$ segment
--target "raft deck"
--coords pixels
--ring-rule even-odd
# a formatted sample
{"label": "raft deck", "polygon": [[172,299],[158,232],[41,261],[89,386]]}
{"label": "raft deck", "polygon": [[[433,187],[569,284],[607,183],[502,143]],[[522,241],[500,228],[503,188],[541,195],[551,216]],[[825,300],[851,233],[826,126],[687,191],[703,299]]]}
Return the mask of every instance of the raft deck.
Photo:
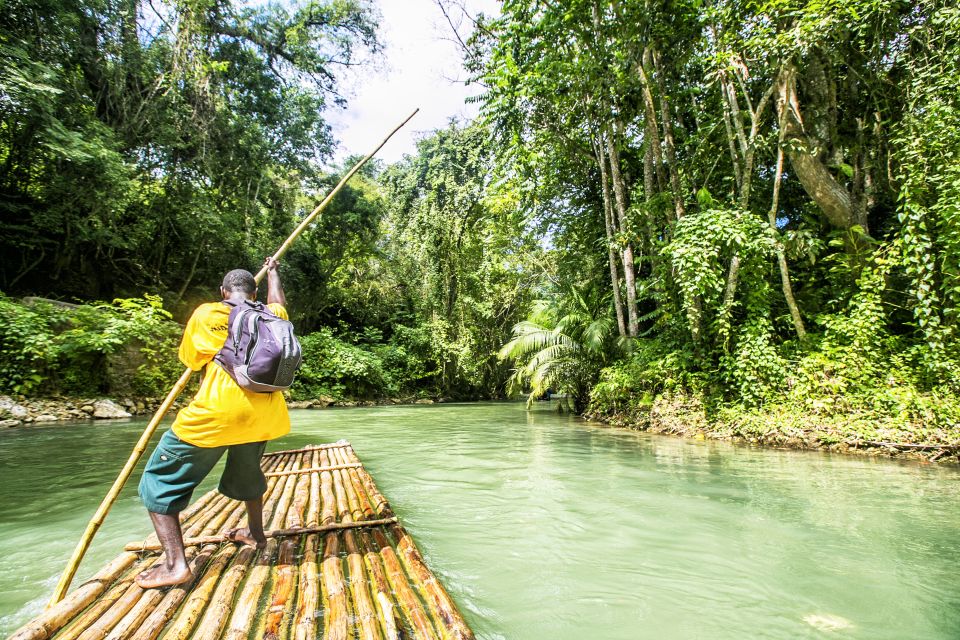
{"label": "raft deck", "polygon": [[314,639],[474,638],[473,634],[447,592],[427,566],[411,537],[400,524],[348,441],[265,454],[262,465],[269,482],[264,504],[264,521],[269,541],[263,551],[224,540],[224,532],[245,524],[245,505],[211,490],[180,515],[193,578],[189,583],[168,588],[144,590],[135,584],[133,576],[160,561],[160,550],[155,536],[127,545],[123,553],[61,601],[14,633],[10,640],[86,640],[107,638],[111,640],[169,640]]}

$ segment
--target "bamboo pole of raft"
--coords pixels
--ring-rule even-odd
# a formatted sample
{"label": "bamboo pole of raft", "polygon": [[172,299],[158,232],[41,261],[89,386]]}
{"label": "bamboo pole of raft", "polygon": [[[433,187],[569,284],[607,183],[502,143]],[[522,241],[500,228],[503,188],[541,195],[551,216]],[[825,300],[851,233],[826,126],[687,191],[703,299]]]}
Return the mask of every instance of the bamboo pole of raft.
{"label": "bamboo pole of raft", "polygon": [[[323,551],[320,569],[321,579],[320,583],[324,605],[324,637],[333,640],[345,640],[349,634],[346,589],[339,553],[339,542],[336,534],[327,534],[323,540]],[[321,514],[321,526],[333,526],[336,522],[336,499],[333,492],[333,484],[332,471],[320,472]],[[329,466],[325,450],[319,450],[321,466]]]}
{"label": "bamboo pole of raft", "polygon": [[53,607],[46,609],[38,616],[13,633],[8,640],[46,640],[89,605],[137,561],[138,557],[133,553],[125,552],[113,560],[99,572],[80,586],[66,598]]}
{"label": "bamboo pole of raft", "polygon": [[276,640],[287,637],[287,632],[291,619],[290,613],[296,600],[292,597],[297,584],[298,576],[296,570],[295,556],[298,546],[299,539],[286,539],[280,545],[276,563],[273,568],[273,577],[271,589],[267,597],[266,606],[259,630],[255,637],[262,640]]}
{"label": "bamboo pole of raft", "polygon": [[[94,537],[140,459],[161,420],[188,383],[193,371],[187,367],[171,389],[151,419],[138,441],[124,466],[88,524],[55,588],[48,606],[53,606],[64,598],[84,556]],[[416,109],[391,131],[378,145],[375,149],[357,163],[338,183],[316,208],[304,219],[271,257],[278,260],[283,256],[292,244],[314,220],[351,178],[385,145],[387,141],[420,110]],[[257,284],[261,281],[268,268],[265,264],[255,276]]]}
{"label": "bamboo pole of raft", "polygon": [[271,574],[272,561],[277,549],[277,541],[272,538],[261,552],[255,564],[236,601],[224,638],[226,640],[247,640],[252,625],[259,605],[261,593]]}
{"label": "bamboo pole of raft", "polygon": [[[386,640],[399,640],[400,634],[397,622],[398,609],[387,579],[380,557],[374,549],[373,542],[367,530],[360,529],[358,533],[359,541],[359,551],[362,555],[370,576],[370,587],[375,599],[380,622]],[[355,514],[355,518],[361,518],[365,521],[370,521],[375,514],[369,500],[362,490],[357,489],[356,494],[358,498],[359,514]],[[355,469],[350,471],[350,479],[354,482],[355,486],[359,486]],[[330,454],[345,459],[347,453],[343,450],[339,450]]]}
{"label": "bamboo pole of raft", "polygon": [[214,594],[191,640],[217,640],[220,636],[224,626],[228,621],[236,591],[245,576],[250,565],[256,553],[256,548],[247,546],[242,548],[218,584]]}
{"label": "bamboo pole of raft", "polygon": [[220,576],[238,548],[233,545],[228,545],[221,548],[210,562],[208,567],[199,578],[194,589],[190,593],[179,614],[169,628],[168,632],[163,636],[164,640],[187,640],[197,623],[202,612],[210,600]]}
{"label": "bamboo pole of raft", "polygon": [[89,626],[95,623],[97,619],[115,603],[133,581],[134,576],[141,570],[145,569],[152,561],[142,560],[130,571],[117,581],[111,587],[102,597],[97,599],[91,606],[70,622],[56,637],[74,640]]}
{"label": "bamboo pole of raft", "polygon": [[[379,528],[374,528],[370,530],[375,539],[379,543],[378,536],[383,539],[385,544],[379,544],[379,552],[386,574],[405,617],[413,629],[417,638],[435,638],[439,637],[430,619],[415,593],[410,586],[396,555]],[[337,507],[341,513],[346,510],[347,501],[341,485],[336,497]],[[334,488],[338,488],[336,474],[340,472],[331,473]],[[321,464],[328,464],[325,454],[321,452]]]}
{"label": "bamboo pole of raft", "polygon": [[[350,589],[355,609],[355,618],[358,624],[361,640],[382,640],[381,626],[377,618],[377,609],[370,594],[370,582],[367,577],[362,556],[352,530],[346,529],[343,535],[344,544],[347,552],[347,564],[350,576]],[[347,524],[362,519],[363,515],[356,497],[342,469],[331,471],[333,477],[334,485],[338,496],[343,495],[344,501],[338,500],[340,522]],[[335,453],[331,451],[328,455],[332,457]]]}
{"label": "bamboo pole of raft", "polygon": [[[133,608],[144,592],[143,588],[136,584],[132,579],[139,571],[133,571],[122,594],[81,633],[77,636],[77,640],[102,640],[129,611]],[[155,566],[162,561],[159,556],[155,561],[147,564]],[[64,640],[70,636],[64,635]]]}
{"label": "bamboo pole of raft", "polygon": [[[434,618],[442,627],[442,634],[459,640],[473,640],[473,634],[447,592],[426,565],[411,536],[404,530],[400,524],[396,523],[387,527],[395,539],[400,558],[412,583],[416,585]],[[348,501],[354,495],[360,502],[354,514],[362,516],[371,511],[373,507],[361,505],[365,498],[361,475],[367,472],[362,468],[353,468],[339,472],[349,476],[354,485],[347,485]],[[333,455],[333,463],[345,463],[354,454],[351,449],[337,450]],[[371,478],[369,486],[374,486]]]}
{"label": "bamboo pole of raft", "polygon": [[278,451],[268,452],[263,455],[263,458],[269,458],[275,456],[287,455],[296,453],[317,451],[350,447],[351,446],[349,442],[345,440],[341,440],[334,443],[307,446],[300,449],[282,450]]}
{"label": "bamboo pole of raft", "polygon": [[318,534],[309,534],[306,538],[299,569],[300,585],[298,590],[293,625],[292,640],[316,640],[317,636],[316,619],[316,613],[319,608],[320,589],[317,559]]}
{"label": "bamboo pole of raft", "polygon": [[[161,632],[197,581],[198,577],[206,568],[216,549],[212,544],[201,549],[189,564],[193,577],[186,583],[172,587],[133,633],[126,640],[154,640]],[[159,590],[154,589],[149,591],[160,593]]]}
{"label": "bamboo pole of raft", "polygon": [[265,477],[276,477],[288,475],[302,475],[321,472],[324,471],[332,471],[353,468],[355,468],[362,465],[354,463],[347,463],[347,464],[328,466],[330,467],[310,467],[287,471],[265,473]]}

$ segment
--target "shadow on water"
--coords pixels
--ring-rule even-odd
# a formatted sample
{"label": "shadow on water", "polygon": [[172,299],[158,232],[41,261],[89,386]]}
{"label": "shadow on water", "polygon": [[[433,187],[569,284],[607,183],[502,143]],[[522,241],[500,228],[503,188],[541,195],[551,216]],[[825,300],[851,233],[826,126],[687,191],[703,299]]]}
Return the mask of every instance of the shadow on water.
{"label": "shadow on water", "polygon": [[[960,582],[954,572],[960,561],[960,473],[952,468],[805,452],[759,450],[717,442],[697,442],[593,425],[541,405],[528,412],[516,403],[482,403],[293,412],[293,433],[270,445],[274,450],[346,438],[350,441],[481,638],[863,638],[960,638]],[[86,522],[135,443],[144,422],[49,426],[0,432],[0,472],[5,486],[0,498],[0,634],[7,633],[41,609]],[[137,472],[115,507],[80,573],[87,576],[112,557],[123,543],[144,536],[150,526],[135,494]],[[201,490],[215,486],[212,476]]]}

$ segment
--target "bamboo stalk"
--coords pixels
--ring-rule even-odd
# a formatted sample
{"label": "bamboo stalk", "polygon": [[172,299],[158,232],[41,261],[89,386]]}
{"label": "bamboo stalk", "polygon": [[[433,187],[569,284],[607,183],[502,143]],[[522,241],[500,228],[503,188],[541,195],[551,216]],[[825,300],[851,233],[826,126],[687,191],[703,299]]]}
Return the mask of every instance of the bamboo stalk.
{"label": "bamboo stalk", "polygon": [[[369,520],[374,519],[375,512],[371,504],[371,501],[364,488],[360,479],[356,466],[352,466],[343,472],[349,488],[353,496],[353,501],[351,504],[353,511],[352,515],[354,521]],[[347,456],[345,451],[341,450],[334,454],[335,459],[345,460]]]}
{"label": "bamboo stalk", "polygon": [[318,534],[311,534],[306,537],[302,558],[299,569],[300,581],[293,625],[293,640],[316,640],[317,636],[316,616],[319,604],[319,573],[317,563]]}
{"label": "bamboo stalk", "polygon": [[[355,611],[355,618],[359,627],[360,637],[364,640],[381,640],[383,636],[377,619],[376,608],[370,594],[370,582],[364,569],[364,563],[353,532],[348,529],[344,533],[343,539],[347,554],[347,562],[350,578],[349,584]],[[346,524],[355,522],[354,518],[362,519],[363,513],[359,507],[359,503],[346,474],[346,470],[331,471],[340,510],[339,516],[340,522]],[[321,460],[326,454],[335,460],[336,451],[321,453]]]}
{"label": "bamboo stalk", "polygon": [[66,598],[46,610],[13,633],[8,640],[46,640],[88,606],[137,560],[136,554],[125,552],[113,560],[99,572],[81,585]]}
{"label": "bamboo stalk", "polygon": [[89,626],[96,624],[97,620],[109,610],[127,591],[132,584],[135,576],[141,571],[159,560],[155,558],[141,560],[131,570],[124,574],[122,578],[113,584],[107,592],[92,603],[90,607],[84,611],[59,633],[57,637],[66,640],[75,640],[82,635]]}
{"label": "bamboo stalk", "polygon": [[360,529],[359,534],[360,549],[371,579],[371,587],[379,614],[379,620],[385,636],[389,640],[399,640],[400,634],[398,621],[399,609],[390,587],[383,565],[368,531]]}
{"label": "bamboo stalk", "polygon": [[[195,537],[201,534],[210,521],[214,519],[229,502],[229,498],[218,493],[216,499],[211,502],[210,506],[198,515],[191,524],[189,528],[183,529],[183,533],[184,537]],[[156,536],[154,534],[152,543],[156,543]]]}
{"label": "bamboo stalk", "polygon": [[[362,466],[357,469],[358,475],[377,515],[382,518],[395,516],[386,498],[380,493],[368,471]],[[352,447],[345,449],[346,458],[351,462],[359,463],[360,461]]]}
{"label": "bamboo stalk", "polygon": [[237,548],[232,545],[226,545],[216,552],[209,565],[197,581],[179,614],[170,626],[168,632],[163,636],[164,640],[187,640],[197,623],[203,610],[210,600],[219,578],[235,553]]}
{"label": "bamboo stalk", "polygon": [[314,527],[318,526],[319,515],[320,511],[320,480],[319,473],[310,474],[310,485],[309,490],[310,494],[310,498],[305,519],[307,527]]}
{"label": "bamboo stalk", "polygon": [[[333,491],[332,471],[320,473],[321,513],[321,526],[328,526],[333,525],[336,521],[336,500]],[[326,464],[327,458],[326,452],[322,451],[319,454],[322,463]]]}
{"label": "bamboo stalk", "polygon": [[[466,640],[475,637],[447,592],[426,565],[411,536],[398,524],[388,527],[397,542],[397,549],[412,583],[417,586],[435,619],[443,626],[445,632],[454,638]],[[362,479],[364,475],[369,479],[369,485],[365,486],[368,495],[378,504],[389,510],[389,505],[376,488],[367,471],[363,467],[344,472],[356,477],[360,484],[364,484]],[[357,458],[352,448],[342,452],[344,459]]]}
{"label": "bamboo stalk", "polygon": [[203,529],[198,537],[210,536],[224,529],[224,525],[229,520],[238,520],[245,511],[245,504],[229,499],[222,509],[218,512],[214,516]]}
{"label": "bamboo stalk", "polygon": [[312,445],[297,449],[283,450],[265,453],[263,457],[266,458],[274,456],[305,452],[325,450],[337,448],[341,448],[350,446],[349,442],[345,440],[341,440],[334,443],[330,443],[318,445]]}
{"label": "bamboo stalk", "polygon": [[296,484],[293,493],[293,502],[286,516],[285,525],[288,528],[302,528],[304,524],[303,518],[310,496],[310,476],[306,475],[298,475]]}
{"label": "bamboo stalk", "polygon": [[[442,625],[445,634],[457,639],[468,640],[474,636],[447,592],[426,565],[411,537],[399,523],[388,527],[397,542],[396,547],[410,580],[418,589],[436,621]],[[347,493],[352,505],[357,499],[359,488],[353,489],[352,485],[347,483]],[[355,476],[362,485],[361,476],[367,472],[363,468],[339,472]],[[370,485],[373,489],[374,501],[384,500],[370,478]],[[354,513],[362,518],[364,511],[357,503]],[[349,459],[353,449],[336,452]]]}
{"label": "bamboo stalk", "polygon": [[308,467],[290,471],[276,472],[265,474],[268,477],[273,477],[289,475],[306,474],[324,471],[332,471],[358,467],[363,465],[357,463],[346,463],[348,464],[334,465],[327,467]]}
{"label": "bamboo stalk", "polygon": [[298,544],[298,539],[289,539],[283,541],[280,545],[277,563],[274,567],[273,585],[267,603],[267,608],[263,617],[261,630],[255,637],[266,640],[277,640],[285,635],[290,619],[289,613],[294,601],[292,597],[297,581],[294,559]]}
{"label": "bamboo stalk", "polygon": [[326,535],[324,539],[324,548],[321,569],[324,604],[324,631],[323,636],[325,640],[345,640],[350,636],[346,589],[339,551],[339,540],[336,534],[332,533]]}
{"label": "bamboo stalk", "polygon": [[371,583],[365,570],[364,558],[357,543],[354,530],[347,530],[343,533],[344,543],[348,554],[347,560],[350,576],[350,587],[355,609],[355,615],[360,631],[360,639],[365,640],[383,640],[382,628],[377,615],[378,609],[371,595]]}
{"label": "bamboo stalk", "polygon": [[219,583],[213,596],[191,640],[217,640],[230,615],[234,597],[256,553],[256,549],[248,546],[241,549]]}
{"label": "bamboo stalk", "polygon": [[[78,640],[102,640],[133,607],[144,593],[144,589],[135,583],[132,579],[137,573],[132,573],[130,582],[122,595],[113,602],[111,606],[97,617],[95,621],[78,636]],[[155,564],[163,561],[162,556],[157,558]]]}
{"label": "bamboo stalk", "polygon": [[164,597],[164,592],[158,589],[150,589],[143,592],[140,598],[137,602],[115,626],[105,638],[105,640],[123,640],[129,636],[134,629],[138,628],[150,613]]}
{"label": "bamboo stalk", "polygon": [[[154,640],[163,630],[167,623],[177,610],[191,589],[207,566],[216,549],[212,544],[201,549],[189,564],[193,576],[188,582],[173,587],[167,591],[160,602],[127,640]],[[159,593],[159,591],[154,589],[150,592]]]}
{"label": "bamboo stalk", "polygon": [[471,640],[475,637],[447,592],[426,565],[412,538],[399,523],[388,527],[397,542],[397,549],[405,567],[413,582],[419,589],[435,618],[440,622],[451,637],[460,640]]}
{"label": "bamboo stalk", "polygon": [[[382,562],[368,531],[361,528],[358,532],[359,542],[359,549],[362,553],[370,578],[371,587],[379,614],[379,620],[386,640],[399,640],[400,634],[397,617],[399,613],[398,606],[390,587]],[[372,518],[374,514],[369,498],[360,487],[360,480],[355,468],[349,471],[350,478],[354,485],[360,508],[365,520]],[[342,460],[347,458],[346,450],[341,449],[331,453]]]}
{"label": "bamboo stalk", "polygon": [[284,476],[275,479],[276,484],[273,487],[268,497],[264,500],[263,509],[263,518],[265,528],[272,519],[277,506],[285,492],[289,476]]}
{"label": "bamboo stalk", "polygon": [[[312,527],[307,527],[271,530],[265,531],[265,535],[268,539],[301,535],[315,533],[326,533],[352,529],[383,526],[395,523],[399,520],[395,517],[347,523],[334,523]],[[183,540],[185,547],[232,542],[223,535],[212,535],[203,537]],[[163,550],[159,544],[145,545],[139,542],[125,544],[124,551],[142,552],[157,551]]]}
{"label": "bamboo stalk", "polygon": [[283,485],[272,516],[269,521],[269,529],[274,530],[282,528],[285,521],[286,515],[292,501],[297,477],[287,476],[281,479]]}
{"label": "bamboo stalk", "polygon": [[[141,457],[158,425],[175,400],[187,385],[193,371],[187,367],[167,395],[148,424],[123,468],[87,526],[67,565],[55,589],[48,606],[52,606],[64,598],[75,574],[92,540]],[[273,255],[277,261],[329,203],[355,173],[386,144],[388,140],[420,110],[416,109],[384,138],[375,149],[356,164],[324,199],[298,226]],[[266,273],[267,268],[265,264],[255,276],[255,280],[258,284]]]}
{"label": "bamboo stalk", "polygon": [[431,621],[418,597],[411,587],[395,552],[381,529],[375,528],[370,531],[374,543],[388,579],[392,587],[404,616],[413,629],[416,638],[437,638],[441,637],[434,628]]}
{"label": "bamboo stalk", "polygon": [[[382,148],[391,137],[411,119],[420,109],[415,109],[407,118],[396,127],[380,142],[378,146],[354,166],[339,182],[327,196],[298,226],[284,242],[273,257],[278,260],[289,248],[296,239],[313,221],[316,217],[331,201],[353,175]],[[266,264],[257,275],[256,280],[259,282],[266,272]]]}
{"label": "bamboo stalk", "polygon": [[265,548],[261,551],[256,563],[251,571],[250,575],[237,599],[227,630],[224,636],[225,640],[247,640],[250,629],[254,621],[262,591],[271,573],[272,561],[277,549],[277,543],[276,539],[269,539]]}
{"label": "bamboo stalk", "polygon": [[[370,530],[377,545],[385,571],[402,610],[418,638],[434,638],[439,636],[418,597],[411,587],[396,554],[380,528],[375,528]],[[336,491],[337,507],[341,520],[350,518],[348,495],[343,483],[338,480],[338,475],[343,472],[332,472],[334,487]],[[379,506],[390,509],[385,500],[370,480],[373,489],[367,493],[380,498],[373,498]],[[349,457],[352,453],[352,448],[343,450],[344,454]],[[325,454],[321,453],[321,463],[326,465]],[[353,498],[356,502],[356,492]]]}

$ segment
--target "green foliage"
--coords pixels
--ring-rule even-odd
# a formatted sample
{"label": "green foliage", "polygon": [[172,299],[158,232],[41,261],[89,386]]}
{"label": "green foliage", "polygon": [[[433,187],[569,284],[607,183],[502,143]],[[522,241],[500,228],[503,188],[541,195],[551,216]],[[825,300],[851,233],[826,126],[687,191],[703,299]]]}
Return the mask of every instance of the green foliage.
{"label": "green foliage", "polygon": [[[302,197],[326,185],[316,162],[330,156],[334,144],[322,114],[330,102],[340,102],[336,69],[363,63],[379,50],[374,12],[366,2],[339,0],[244,6],[206,0],[179,3],[135,4],[74,0],[57,4],[44,0],[9,0],[0,15],[0,176],[0,249],[6,257],[0,270],[0,287],[9,292],[100,299],[156,291],[184,316],[192,306],[191,299],[205,298],[224,271],[238,267],[255,268],[313,204]],[[349,217],[342,212],[331,212],[334,219]]]}
{"label": "green foliage", "polygon": [[336,399],[384,397],[396,392],[395,383],[385,367],[383,360],[375,353],[339,339],[328,329],[321,330],[300,338],[303,354],[303,363],[291,392],[296,399],[312,399],[324,396]]}
{"label": "green foliage", "polygon": [[955,7],[941,7],[931,17],[929,22],[917,25],[910,34],[918,42],[918,54],[907,63],[910,72],[905,118],[897,125],[895,142],[901,162],[899,205],[900,232],[898,241],[902,246],[904,268],[910,279],[912,298],[909,303],[925,346],[922,356],[923,365],[933,378],[956,374],[960,353],[957,348],[956,325],[960,315],[960,168],[956,162],[960,152],[960,102],[956,89],[960,76],[960,51],[956,45],[960,30],[960,11]]}
{"label": "green foliage", "polygon": [[80,395],[95,393],[148,396],[163,395],[181,371],[175,356],[181,328],[173,323],[158,297],[148,295],[139,299],[117,299],[112,305],[100,304],[67,308],[44,302],[25,305],[0,296],[0,318],[9,329],[0,340],[0,390],[20,394],[62,393]]}
{"label": "green foliage", "polygon": [[418,153],[387,169],[381,177],[391,208],[384,225],[384,252],[392,257],[388,275],[408,295],[404,324],[417,326],[417,331],[404,334],[403,341],[418,335],[414,351],[423,364],[422,384],[439,395],[453,397],[496,397],[502,395],[508,374],[495,355],[508,337],[512,326],[527,312],[537,271],[536,261],[541,251],[527,226],[525,213],[515,206],[517,195],[514,183],[491,181],[492,152],[486,130],[477,124],[467,127],[454,124],[418,142]]}
{"label": "green foliage", "polygon": [[599,380],[590,393],[589,412],[603,416],[622,415],[637,417],[649,411],[655,398],[661,394],[678,392],[695,393],[703,390],[705,381],[702,376],[692,372],[694,368],[693,354],[688,351],[666,348],[662,340],[654,339],[641,339],[634,342],[628,358],[603,369],[600,373]]}

